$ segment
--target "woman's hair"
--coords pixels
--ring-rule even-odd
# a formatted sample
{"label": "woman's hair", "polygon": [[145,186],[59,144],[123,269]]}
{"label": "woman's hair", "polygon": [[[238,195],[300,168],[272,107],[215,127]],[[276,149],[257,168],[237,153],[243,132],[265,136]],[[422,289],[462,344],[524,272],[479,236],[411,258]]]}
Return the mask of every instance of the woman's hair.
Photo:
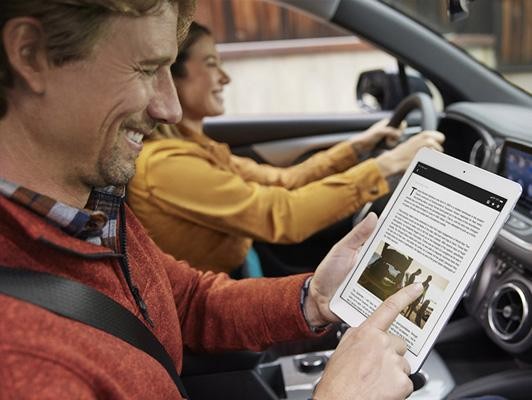
{"label": "woman's hair", "polygon": [[[49,60],[52,65],[60,66],[66,63],[86,58],[90,53],[95,43],[99,39],[107,21],[114,15],[123,15],[135,17],[157,13],[163,4],[169,3],[178,7],[179,16],[177,22],[178,40],[182,38],[187,29],[194,11],[195,0],[0,0],[0,33],[8,20],[18,17],[29,16],[39,20],[46,35]],[[6,89],[12,87],[14,83],[14,77],[2,43],[0,38],[0,119],[4,116],[7,111]]]}
{"label": "woman's hair", "polygon": [[179,78],[183,78],[186,77],[187,73],[185,66],[185,64],[188,59],[190,55],[190,49],[198,40],[204,36],[212,36],[211,31],[206,27],[194,21],[193,21],[190,26],[189,30],[186,37],[181,43],[179,47],[178,55],[174,63],[171,67],[172,76]]}

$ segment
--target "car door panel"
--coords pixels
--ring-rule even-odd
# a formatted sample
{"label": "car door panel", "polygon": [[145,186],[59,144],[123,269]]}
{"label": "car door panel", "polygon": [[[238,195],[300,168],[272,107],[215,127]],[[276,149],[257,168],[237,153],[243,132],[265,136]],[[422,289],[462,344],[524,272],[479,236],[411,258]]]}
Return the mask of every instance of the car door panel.
{"label": "car door panel", "polygon": [[[389,118],[391,114],[386,112],[366,114],[362,113],[348,116],[294,116],[272,117],[222,117],[209,119],[206,123],[205,129],[208,135],[215,140],[228,144],[234,154],[252,158],[256,161],[282,167],[290,166],[302,161],[315,152],[333,146],[339,142],[365,130],[378,121],[384,118]],[[414,113],[407,119],[409,127],[408,134],[419,132],[420,117]]]}

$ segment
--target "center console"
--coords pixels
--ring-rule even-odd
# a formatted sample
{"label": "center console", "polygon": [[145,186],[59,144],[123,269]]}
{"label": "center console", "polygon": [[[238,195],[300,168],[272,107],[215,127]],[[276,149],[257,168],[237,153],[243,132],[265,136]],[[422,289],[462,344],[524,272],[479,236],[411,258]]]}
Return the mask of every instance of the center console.
{"label": "center console", "polygon": [[[324,351],[303,354],[292,356],[282,357],[274,362],[264,365],[269,367],[273,365],[277,365],[282,369],[286,394],[286,399],[293,400],[307,400],[311,398],[314,387],[319,381],[322,372],[333,351]],[[453,378],[442,360],[435,351],[430,353],[414,383],[415,386],[421,386],[407,399],[412,400],[428,400],[443,399],[455,386]]]}
{"label": "center console", "polygon": [[[468,312],[481,326],[491,340],[514,364],[500,362],[498,370],[477,378],[455,388],[450,398],[471,397],[489,392],[518,400],[529,399],[532,388],[532,148],[522,143],[506,141],[502,148],[499,162],[498,174],[522,184],[523,193],[514,210],[501,231],[491,251],[485,260],[464,299],[464,304]],[[491,364],[496,366],[496,361],[492,359]]]}
{"label": "center console", "polygon": [[520,143],[508,141],[503,146],[499,163],[499,174],[520,183],[523,188],[523,194],[500,234],[492,250],[486,259],[471,288],[466,304],[470,314],[476,316],[492,340],[506,351],[525,361],[532,360],[532,211],[532,148]]}

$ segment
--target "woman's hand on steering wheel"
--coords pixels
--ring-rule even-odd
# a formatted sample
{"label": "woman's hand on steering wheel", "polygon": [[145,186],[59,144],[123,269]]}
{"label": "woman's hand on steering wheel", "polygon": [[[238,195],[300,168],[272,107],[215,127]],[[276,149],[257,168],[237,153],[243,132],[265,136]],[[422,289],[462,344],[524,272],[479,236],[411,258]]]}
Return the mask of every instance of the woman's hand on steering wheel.
{"label": "woman's hand on steering wheel", "polygon": [[403,122],[409,113],[413,110],[418,109],[421,114],[421,120],[420,125],[423,132],[398,145],[393,150],[385,151],[386,145],[383,140],[375,145],[377,149],[376,160],[383,175],[388,178],[389,190],[389,194],[378,199],[372,203],[367,203],[359,213],[353,218],[354,225],[359,222],[370,212],[375,212],[378,216],[382,212],[393,191],[398,184],[401,176],[399,173],[404,172],[419,149],[423,147],[429,147],[443,152],[442,144],[445,139],[444,135],[436,130],[438,126],[438,115],[435,109],[431,97],[424,93],[414,93],[406,98],[398,105],[389,121],[388,125],[396,128],[401,127]]}
{"label": "woman's hand on steering wheel", "polygon": [[443,151],[443,144],[445,137],[443,134],[437,131],[423,131],[400,144],[396,147],[379,155],[376,159],[376,161],[383,176],[388,177],[405,171],[419,149],[426,147],[439,151]]}
{"label": "woman's hand on steering wheel", "polygon": [[355,151],[359,156],[372,151],[378,143],[385,142],[387,146],[392,147],[398,143],[406,126],[406,121],[403,121],[399,127],[394,127],[389,125],[389,119],[384,119],[372,125],[372,126],[365,131],[354,136],[349,140]]}

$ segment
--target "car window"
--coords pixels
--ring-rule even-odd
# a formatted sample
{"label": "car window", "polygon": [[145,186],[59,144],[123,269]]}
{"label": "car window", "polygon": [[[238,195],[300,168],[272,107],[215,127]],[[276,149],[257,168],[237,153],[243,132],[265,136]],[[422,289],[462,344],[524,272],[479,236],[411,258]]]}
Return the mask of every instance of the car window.
{"label": "car window", "polygon": [[356,100],[355,87],[361,72],[376,69],[393,70],[398,68],[394,58],[367,42],[325,22],[315,20],[298,10],[283,8],[274,3],[260,0],[198,0],[197,20],[211,28],[217,41],[225,69],[232,78],[231,82],[224,90],[226,115],[245,115],[325,113],[349,113],[368,110],[362,109]]}
{"label": "car window", "polygon": [[521,1],[491,0],[476,1],[464,0],[456,3],[451,13],[447,7],[448,2],[440,0],[380,0],[383,2],[431,28],[441,34],[451,42],[468,52],[472,57],[489,68],[494,70],[515,85],[532,94],[532,11],[529,0]]}

